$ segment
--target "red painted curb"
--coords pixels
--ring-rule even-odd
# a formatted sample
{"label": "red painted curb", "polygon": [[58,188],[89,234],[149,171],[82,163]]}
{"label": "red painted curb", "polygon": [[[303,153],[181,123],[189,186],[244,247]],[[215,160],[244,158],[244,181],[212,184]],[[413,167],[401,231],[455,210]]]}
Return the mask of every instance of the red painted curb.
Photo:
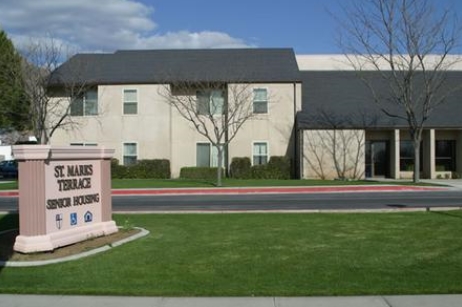
{"label": "red painted curb", "polygon": [[112,191],[112,195],[117,195],[121,196],[126,195],[167,195],[210,194],[253,194],[276,193],[330,193],[353,192],[381,192],[414,191],[442,191],[447,190],[447,188],[437,187],[402,186],[386,185],[388,186],[339,186],[317,187],[267,187],[245,188],[196,188],[164,189],[137,189],[115,190]]}
{"label": "red painted curb", "polygon": [[[268,193],[272,194],[283,193],[331,193],[354,192],[392,192],[415,191],[444,191],[448,189],[444,187],[403,186],[399,185],[385,185],[381,186],[326,186],[304,187],[267,187],[223,188],[179,188],[171,189],[167,188],[149,189],[113,189],[111,194],[116,196],[139,195],[199,195],[203,194],[207,195],[220,194],[261,194]],[[0,191],[0,197],[18,197],[18,190],[9,190],[7,191]]]}

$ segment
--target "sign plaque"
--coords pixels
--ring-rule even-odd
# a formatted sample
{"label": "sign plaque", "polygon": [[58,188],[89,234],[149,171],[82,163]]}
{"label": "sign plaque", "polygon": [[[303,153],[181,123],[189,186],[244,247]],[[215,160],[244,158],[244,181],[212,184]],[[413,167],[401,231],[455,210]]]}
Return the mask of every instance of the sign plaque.
{"label": "sign plaque", "polygon": [[14,249],[19,252],[28,253],[54,250],[59,247],[86,240],[92,238],[117,232],[116,224],[112,219],[111,186],[110,160],[115,150],[98,147],[54,147],[46,145],[19,145],[13,147],[13,155],[18,162],[19,172],[19,208],[20,232],[15,242]]}

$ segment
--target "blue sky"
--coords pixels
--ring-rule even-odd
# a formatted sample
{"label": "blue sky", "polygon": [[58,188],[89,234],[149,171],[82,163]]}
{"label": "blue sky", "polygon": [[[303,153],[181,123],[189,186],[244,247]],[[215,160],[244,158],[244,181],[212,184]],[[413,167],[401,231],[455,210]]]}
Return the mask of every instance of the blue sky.
{"label": "blue sky", "polygon": [[[183,0],[1,0],[0,4],[0,26],[17,45],[25,44],[30,40],[49,36],[70,46],[79,52],[110,52],[119,49],[200,48],[259,47],[293,47],[297,54],[320,54],[341,53],[334,40],[338,27],[334,19],[329,13],[340,14],[339,3],[345,4],[349,0]],[[439,6],[451,6],[455,12],[462,16],[462,0],[431,0]]]}

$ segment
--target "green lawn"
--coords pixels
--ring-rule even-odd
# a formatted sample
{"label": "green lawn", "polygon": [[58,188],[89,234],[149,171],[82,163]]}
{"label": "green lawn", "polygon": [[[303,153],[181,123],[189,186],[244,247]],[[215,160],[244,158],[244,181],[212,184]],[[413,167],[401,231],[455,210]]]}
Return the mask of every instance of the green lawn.
{"label": "green lawn", "polygon": [[[416,185],[414,183],[401,181],[388,181],[384,182],[367,180],[352,181],[330,180],[265,180],[261,179],[249,180],[223,179],[223,187],[253,187],[276,186],[322,186],[345,185],[360,185],[383,184]],[[112,188],[116,189],[147,188],[190,188],[215,187],[215,181],[175,179],[112,179]],[[17,182],[8,182],[4,183],[0,183],[0,190],[13,190],[18,188]],[[419,183],[418,185],[425,186],[434,184]]]}
{"label": "green lawn", "polygon": [[[109,294],[116,295],[185,296],[277,296],[448,293],[462,293],[462,211],[376,214],[294,214],[132,215],[115,215],[118,224],[123,224],[127,218],[134,224],[145,228],[152,232],[148,236],[98,255],[72,262],[33,268],[0,268],[0,292],[9,293]],[[0,229],[10,228],[16,223],[17,216],[0,217]]]}
{"label": "green lawn", "polygon": [[[225,178],[223,181],[223,187],[253,187],[276,186],[315,186],[338,185],[348,185],[357,184],[361,185],[368,184],[377,184],[377,182],[365,181],[350,181],[328,180],[265,180],[261,179],[255,180],[245,180],[229,179]],[[114,179],[112,182],[112,187],[116,189],[125,188],[164,188],[187,187],[215,187],[215,181],[208,181],[177,179],[164,180],[158,179]]]}

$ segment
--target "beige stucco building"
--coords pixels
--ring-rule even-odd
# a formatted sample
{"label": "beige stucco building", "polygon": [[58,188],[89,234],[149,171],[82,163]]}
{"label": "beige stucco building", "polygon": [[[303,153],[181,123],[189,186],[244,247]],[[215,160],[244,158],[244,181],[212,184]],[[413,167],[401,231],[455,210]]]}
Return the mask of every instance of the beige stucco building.
{"label": "beige stucco building", "polygon": [[[341,56],[296,56],[292,49],[220,49],[216,50],[166,50],[120,51],[110,54],[87,54],[77,55],[61,66],[54,75],[54,84],[59,87],[75,82],[85,82],[86,92],[76,99],[70,111],[73,124],[71,129],[59,129],[51,139],[51,145],[99,145],[115,149],[115,156],[122,164],[130,164],[142,159],[166,159],[170,161],[172,177],[178,177],[182,166],[217,166],[217,150],[206,137],[198,132],[192,121],[185,119],[171,102],[172,89],[187,83],[190,96],[197,104],[207,102],[196,110],[217,122],[225,116],[223,110],[227,106],[231,109],[236,86],[248,94],[240,102],[246,106],[250,116],[235,135],[230,127],[221,140],[232,139],[225,151],[224,162],[228,167],[234,157],[249,157],[254,165],[267,163],[271,156],[288,156],[293,162],[295,176],[301,178],[357,178],[372,177],[411,178],[413,168],[413,150],[406,123],[383,114],[372,101],[369,91]],[[462,93],[458,91],[449,96],[446,103],[435,110],[425,127],[421,148],[421,173],[424,178],[449,178],[462,174],[462,116]],[[455,86],[462,84],[462,67],[455,66],[448,74],[448,82]],[[210,121],[203,126],[212,131]]]}
{"label": "beige stucco building", "polygon": [[[295,138],[293,131],[296,113],[301,110],[301,86],[294,52],[289,49],[239,49],[235,50],[188,50],[127,51],[103,55],[79,55],[64,66],[60,71],[80,69],[71,64],[85,62],[83,74],[87,83],[88,90],[78,102],[82,105],[70,110],[73,122],[72,129],[61,129],[53,134],[51,145],[98,145],[115,149],[115,156],[122,164],[129,164],[142,159],[166,159],[170,161],[172,177],[178,177],[182,166],[217,166],[217,152],[208,139],[197,131],[192,122],[184,118],[172,103],[172,87],[177,87],[186,82],[193,100],[199,104],[200,94],[208,85],[219,88],[219,99],[230,106],[232,101],[237,101],[244,113],[249,117],[235,134],[227,149],[224,161],[228,166],[233,157],[250,157],[254,164],[266,163],[271,156],[295,156]],[[207,114],[203,115],[213,138],[213,128]],[[233,99],[233,94],[239,91],[245,91],[243,98]],[[234,128],[227,131],[223,139],[233,137]],[[219,121],[223,114],[212,114],[214,120]],[[129,61],[131,67],[127,69],[123,60]]]}

